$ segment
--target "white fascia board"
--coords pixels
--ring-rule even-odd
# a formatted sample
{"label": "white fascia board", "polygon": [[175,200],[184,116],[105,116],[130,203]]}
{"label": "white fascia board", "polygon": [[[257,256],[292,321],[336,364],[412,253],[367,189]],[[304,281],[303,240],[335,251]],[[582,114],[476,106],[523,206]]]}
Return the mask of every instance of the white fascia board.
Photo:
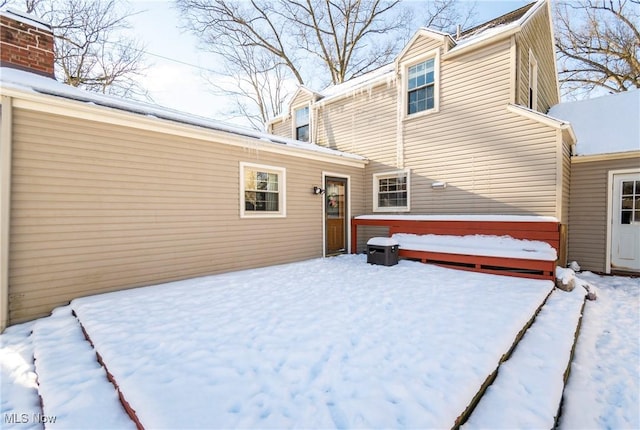
{"label": "white fascia board", "polygon": [[[75,117],[97,122],[110,124],[207,141],[227,145],[264,151],[273,153],[355,167],[363,168],[369,162],[366,158],[346,153],[338,154],[330,153],[328,148],[314,146],[315,149],[307,149],[286,144],[285,139],[276,136],[272,136],[284,142],[278,143],[255,137],[245,136],[225,131],[149,116],[118,109],[30,91],[25,92],[5,87],[0,87],[0,95],[6,95],[14,97],[14,108],[20,108],[30,110]],[[307,145],[297,142],[296,144]]]}
{"label": "white fascia board", "polygon": [[444,61],[487,46],[510,37],[521,30],[521,25],[507,25],[504,30],[485,37],[478,37],[477,39],[465,44],[455,46],[441,57],[444,59]]}
{"label": "white fascia board", "polygon": [[609,153],[601,154],[583,155],[571,156],[571,163],[574,164],[594,162],[603,161],[622,160],[627,159],[638,159],[640,162],[640,151],[627,151],[629,152]]}

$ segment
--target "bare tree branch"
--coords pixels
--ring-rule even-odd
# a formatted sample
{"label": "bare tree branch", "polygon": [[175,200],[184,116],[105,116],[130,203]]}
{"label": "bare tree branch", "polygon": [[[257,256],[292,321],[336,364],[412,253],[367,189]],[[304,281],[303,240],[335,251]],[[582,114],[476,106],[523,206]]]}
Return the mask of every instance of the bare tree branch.
{"label": "bare tree branch", "polygon": [[54,46],[57,78],[67,84],[92,91],[130,97],[139,97],[148,98],[147,92],[135,79],[144,72],[144,47],[136,40],[122,36],[123,32],[129,28],[128,19],[133,14],[125,9],[122,2],[117,0],[14,0],[15,6],[24,8],[27,13],[33,14],[51,24],[55,38]]}
{"label": "bare tree branch", "polygon": [[[408,26],[413,24],[410,8],[400,8],[400,0],[246,0],[242,2],[235,0],[174,0],[186,23],[185,27],[199,37],[205,49],[222,57],[225,62],[223,75],[229,78],[235,73],[244,77],[246,88],[253,88],[254,94],[244,96],[253,102],[257,112],[264,112],[264,106],[282,106],[278,101],[267,102],[261,99],[266,93],[254,78],[259,75],[272,84],[274,73],[293,78],[299,84],[305,84],[320,75],[325,84],[338,84],[392,61],[406,39]],[[454,15],[459,0],[435,0],[438,6],[432,13],[443,15],[441,22],[450,23],[457,20],[460,15]],[[279,67],[255,75],[250,63],[250,57],[266,55],[273,57],[270,63]],[[231,96],[240,97],[236,92],[230,91]],[[278,115],[280,111],[274,111],[270,115]],[[447,20],[444,15],[452,15]]]}
{"label": "bare tree branch", "polygon": [[599,88],[609,92],[617,92],[626,91],[632,88],[640,88],[640,63],[638,59],[640,52],[640,0],[573,0],[559,3],[556,7],[555,21],[556,29],[556,45],[559,55],[559,76],[562,90],[565,95],[574,95],[580,92],[587,94]]}

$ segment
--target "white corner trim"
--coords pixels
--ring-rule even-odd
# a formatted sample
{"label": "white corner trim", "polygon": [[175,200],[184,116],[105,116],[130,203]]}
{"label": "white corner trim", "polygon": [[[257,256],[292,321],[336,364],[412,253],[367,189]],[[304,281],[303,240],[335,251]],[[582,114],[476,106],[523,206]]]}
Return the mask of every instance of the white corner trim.
{"label": "white corner trim", "polygon": [[9,323],[9,258],[10,236],[10,220],[11,186],[12,146],[12,98],[7,96],[1,96],[0,128],[0,168],[0,334]]}
{"label": "white corner trim", "polygon": [[515,104],[517,97],[518,88],[517,81],[517,70],[518,58],[517,60],[518,53],[516,40],[515,36],[512,35],[510,39],[510,74],[509,78],[510,98],[509,96],[510,103]]}

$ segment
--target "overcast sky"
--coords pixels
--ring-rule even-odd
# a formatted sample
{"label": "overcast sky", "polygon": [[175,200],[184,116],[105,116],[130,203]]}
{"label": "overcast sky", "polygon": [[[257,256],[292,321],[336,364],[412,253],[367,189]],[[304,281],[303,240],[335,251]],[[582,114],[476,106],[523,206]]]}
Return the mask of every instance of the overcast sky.
{"label": "overcast sky", "polygon": [[[163,106],[206,117],[221,119],[222,113],[229,109],[224,98],[211,94],[202,74],[216,66],[211,54],[198,50],[196,38],[180,29],[178,12],[173,8],[171,1],[155,0],[139,0],[129,2],[139,13],[130,19],[136,35],[147,47],[149,67],[143,80],[143,84],[148,90],[154,102]],[[532,0],[478,0],[476,21],[484,22],[527,4]]]}

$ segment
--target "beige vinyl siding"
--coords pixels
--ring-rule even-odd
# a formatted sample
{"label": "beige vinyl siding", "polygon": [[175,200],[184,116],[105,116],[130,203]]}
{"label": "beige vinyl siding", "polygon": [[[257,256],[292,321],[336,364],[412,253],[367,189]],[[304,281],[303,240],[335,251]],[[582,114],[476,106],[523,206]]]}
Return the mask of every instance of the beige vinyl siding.
{"label": "beige vinyl siding", "polygon": [[364,156],[378,163],[396,166],[396,128],[397,118],[395,114],[396,110],[396,86],[383,84],[361,93],[343,98],[323,106],[318,115],[318,144],[343,151]]}
{"label": "beige vinyl siding", "polygon": [[305,105],[314,100],[315,95],[309,91],[304,89],[300,89],[295,96],[290,102],[290,106],[295,107],[302,105]]}
{"label": "beige vinyl siding", "polygon": [[[443,61],[441,67],[440,112],[404,122],[405,165],[412,169],[411,196],[411,211],[415,213],[478,213],[556,215],[556,131],[552,128],[511,113],[506,108],[509,100],[510,40],[505,40],[484,49]],[[431,190],[431,182],[442,181],[447,183],[446,190]]]}
{"label": "beige vinyl siding", "polygon": [[[366,168],[365,209],[373,211],[373,174],[406,167],[411,169],[411,213],[439,213],[528,214],[557,216],[558,130],[507,111],[510,95],[511,42],[507,39],[481,49],[449,59],[440,59],[440,111],[398,122],[398,85],[402,85],[401,81],[386,83],[355,95],[325,104],[320,113],[320,143],[345,151],[362,155],[371,160]],[[448,183],[446,190],[432,190],[431,182],[444,181]],[[398,139],[403,140],[403,149],[398,159]],[[421,41],[428,42],[433,39],[418,38],[416,45]],[[397,131],[401,126],[401,136]]]}
{"label": "beige vinyl siding", "polygon": [[[47,314],[54,307],[79,296],[234,270],[271,265],[322,256],[322,199],[310,193],[313,186],[321,184],[323,170],[351,176],[353,215],[362,213],[361,190],[363,186],[363,169],[227,145],[36,112],[16,109],[14,115],[13,167],[12,175],[10,283],[9,287],[10,319],[13,323]],[[286,196],[287,217],[279,219],[239,219],[239,165],[241,161],[286,168],[287,187]]]}
{"label": "beige vinyl siding", "polygon": [[270,128],[268,131],[272,134],[288,138],[292,138],[292,120],[290,114],[285,117],[277,119],[270,123]]}
{"label": "beige vinyl siding", "polygon": [[569,222],[569,261],[577,261],[583,270],[588,270],[602,272],[606,271],[607,241],[607,225],[608,171],[613,170],[637,168],[640,164],[640,157],[632,158],[603,160],[572,162]]}
{"label": "beige vinyl siding", "polygon": [[525,106],[529,106],[529,52],[532,51],[538,63],[538,99],[537,110],[544,113],[548,112],[549,108],[559,102],[555,69],[555,60],[554,50],[550,49],[554,44],[549,26],[549,11],[547,7],[543,7],[529,20],[524,25],[521,32],[517,33],[516,38],[519,59],[518,63],[516,103]]}
{"label": "beige vinyl siding", "polygon": [[419,56],[444,46],[443,42],[440,40],[432,38],[431,37],[422,35],[422,36],[417,37],[413,44],[405,50],[404,54],[399,60],[400,62],[405,61],[410,61],[412,57]]}

